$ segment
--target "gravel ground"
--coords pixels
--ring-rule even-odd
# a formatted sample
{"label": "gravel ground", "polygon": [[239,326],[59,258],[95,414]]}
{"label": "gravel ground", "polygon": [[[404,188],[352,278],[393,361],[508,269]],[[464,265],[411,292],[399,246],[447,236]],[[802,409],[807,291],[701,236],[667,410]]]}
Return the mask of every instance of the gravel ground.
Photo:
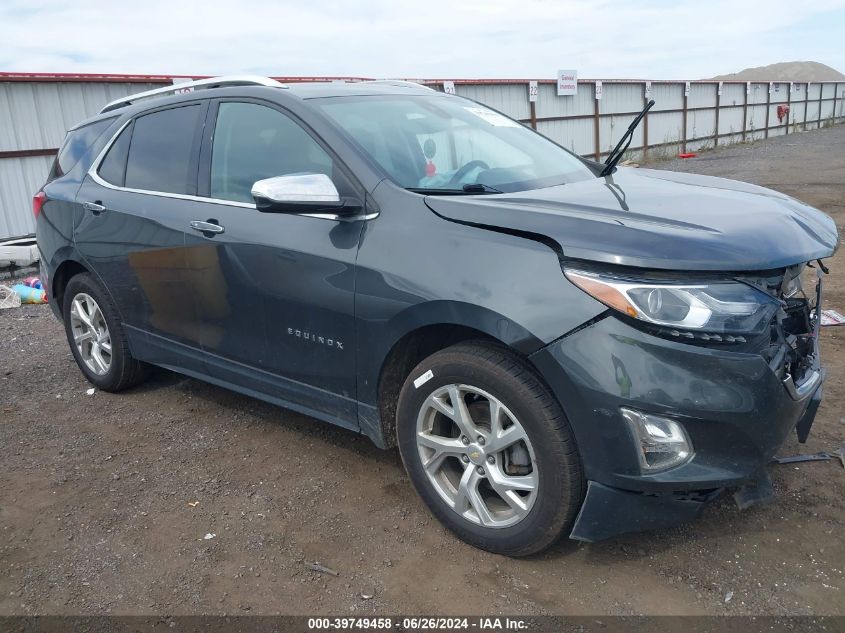
{"label": "gravel ground", "polygon": [[[0,447],[0,614],[94,614],[303,613],[350,614],[438,613],[455,614],[845,614],[845,547],[843,543],[845,469],[836,461],[775,467],[774,476],[779,499],[772,505],[740,512],[726,499],[707,509],[699,521],[673,530],[623,537],[593,545],[564,542],[543,556],[517,561],[475,550],[452,537],[429,514],[413,493],[396,452],[380,452],[363,437],[213,386],[160,370],[149,383],[124,394],[86,393],[89,387],[72,361],[61,327],[45,305],[0,312]],[[845,126],[708,152],[693,160],[665,162],[653,166],[748,180],[789,193],[832,214],[845,234]],[[829,374],[826,396],[807,446],[790,439],[783,454],[835,450],[845,442],[845,329],[829,329],[822,336]],[[827,289],[828,305],[845,308],[845,251],[834,259]],[[310,570],[315,561],[335,571],[337,575]]]}

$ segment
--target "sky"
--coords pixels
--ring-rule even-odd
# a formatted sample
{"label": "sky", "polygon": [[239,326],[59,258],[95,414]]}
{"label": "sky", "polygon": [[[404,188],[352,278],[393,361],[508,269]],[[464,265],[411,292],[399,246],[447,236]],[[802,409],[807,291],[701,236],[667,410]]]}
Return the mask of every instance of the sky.
{"label": "sky", "polygon": [[614,0],[359,0],[353,3],[334,0],[204,0],[200,1],[0,0],[0,71],[216,75],[242,73],[282,76],[354,76],[380,78],[553,78],[559,68],[577,69],[579,78],[697,79],[781,61],[813,60],[845,72],[845,0],[697,0]]}

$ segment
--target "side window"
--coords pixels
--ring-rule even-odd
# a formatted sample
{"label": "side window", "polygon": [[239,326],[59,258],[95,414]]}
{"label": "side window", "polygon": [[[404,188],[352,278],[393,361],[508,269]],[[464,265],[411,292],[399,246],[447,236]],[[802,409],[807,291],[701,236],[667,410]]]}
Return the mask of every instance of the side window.
{"label": "side window", "polygon": [[135,121],[128,152],[125,176],[125,187],[135,189],[184,194],[194,194],[196,187],[196,175],[191,173],[195,134],[202,109],[200,105],[190,105],[155,112],[138,117]]}
{"label": "side window", "polygon": [[219,106],[212,144],[210,197],[241,202],[252,202],[251,188],[257,180],[283,175],[306,172],[333,175],[333,161],[317,142],[299,125],[287,116],[272,108],[252,103],[223,102]]}
{"label": "side window", "polygon": [[98,175],[107,182],[117,186],[123,186],[125,181],[125,177],[128,152],[132,133],[133,125],[129,124],[121,133],[109,149],[100,166],[98,171]]}
{"label": "side window", "polygon": [[49,180],[61,177],[73,168],[85,152],[103,133],[114,121],[116,117],[111,117],[81,127],[68,132],[51,170]]}

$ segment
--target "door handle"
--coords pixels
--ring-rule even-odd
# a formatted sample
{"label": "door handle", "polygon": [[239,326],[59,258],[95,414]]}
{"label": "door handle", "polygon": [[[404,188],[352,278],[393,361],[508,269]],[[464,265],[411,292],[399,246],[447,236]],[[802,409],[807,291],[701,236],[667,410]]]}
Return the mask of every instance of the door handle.
{"label": "door handle", "polygon": [[212,220],[208,221],[195,221],[190,222],[191,228],[205,234],[220,234],[224,232],[224,227]]}
{"label": "door handle", "polygon": [[106,211],[106,207],[98,202],[84,202],[82,207],[86,210],[91,212],[95,215],[99,215],[105,211]]}

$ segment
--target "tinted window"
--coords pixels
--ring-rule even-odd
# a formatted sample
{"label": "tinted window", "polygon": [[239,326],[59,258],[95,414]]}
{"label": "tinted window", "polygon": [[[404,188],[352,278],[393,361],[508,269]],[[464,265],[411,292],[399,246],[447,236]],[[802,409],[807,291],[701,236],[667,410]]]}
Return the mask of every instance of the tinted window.
{"label": "tinted window", "polygon": [[119,186],[123,186],[125,176],[127,157],[132,131],[132,126],[131,124],[124,129],[116,140],[109,149],[98,171],[99,176],[111,184]]}
{"label": "tinted window", "polygon": [[165,110],[142,116],[135,120],[129,151],[124,185],[129,188],[184,194],[195,193],[195,175],[191,177],[190,171],[194,139],[201,108],[198,104]]}
{"label": "tinted window", "polygon": [[97,121],[88,125],[69,131],[54,163],[50,179],[58,178],[67,173],[73,168],[85,152],[102,134],[114,121],[116,117]]}
{"label": "tinted window", "polygon": [[294,121],[280,112],[265,106],[248,103],[221,103],[219,107],[212,148],[210,196],[216,198],[244,202],[252,202],[251,190],[254,183],[259,180],[281,175],[306,172],[323,173],[331,177],[333,170],[332,159],[308,133]]}

